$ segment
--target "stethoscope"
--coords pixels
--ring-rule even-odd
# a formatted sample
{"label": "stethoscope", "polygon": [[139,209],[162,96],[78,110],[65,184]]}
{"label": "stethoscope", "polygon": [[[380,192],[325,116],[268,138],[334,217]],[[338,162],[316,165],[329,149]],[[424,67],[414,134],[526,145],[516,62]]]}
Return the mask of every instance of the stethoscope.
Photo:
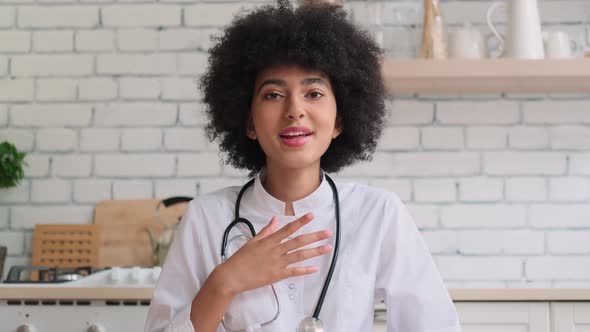
{"label": "stethoscope", "polygon": [[[299,324],[297,328],[297,332],[323,332],[325,328],[323,321],[318,318],[335,268],[338,254],[340,237],[340,214],[338,192],[334,183],[330,177],[326,175],[324,175],[332,190],[335,208],[336,224],[336,231],[333,255],[328,273],[319,296],[315,309],[312,316],[304,318]],[[254,183],[255,179],[252,179],[241,188],[236,201],[235,210],[235,218],[224,231],[221,250],[222,261],[226,261],[226,247],[229,234],[233,227],[239,223],[245,224],[249,229],[252,236],[256,236],[256,232],[251,222],[246,219],[239,216],[239,208],[242,197],[246,190]],[[222,320],[223,327],[230,332],[246,331],[251,332],[257,327],[261,327],[269,325],[277,319],[280,313],[279,300],[274,285],[270,285],[276,302],[277,311],[274,317],[268,321],[257,325],[253,327],[251,326],[245,329],[235,329],[229,328],[224,316]]]}

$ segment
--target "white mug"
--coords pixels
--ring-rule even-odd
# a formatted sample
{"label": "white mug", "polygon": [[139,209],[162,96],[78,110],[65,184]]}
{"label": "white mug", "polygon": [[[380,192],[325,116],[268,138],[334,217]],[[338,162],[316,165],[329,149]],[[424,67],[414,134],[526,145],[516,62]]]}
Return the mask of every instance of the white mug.
{"label": "white mug", "polygon": [[566,32],[560,31],[554,32],[544,32],[543,36],[546,58],[572,58],[572,49],[575,45]]}
{"label": "white mug", "polygon": [[485,57],[487,53],[487,47],[481,32],[474,29],[463,28],[448,33],[448,50],[450,58],[465,59],[480,59]]}

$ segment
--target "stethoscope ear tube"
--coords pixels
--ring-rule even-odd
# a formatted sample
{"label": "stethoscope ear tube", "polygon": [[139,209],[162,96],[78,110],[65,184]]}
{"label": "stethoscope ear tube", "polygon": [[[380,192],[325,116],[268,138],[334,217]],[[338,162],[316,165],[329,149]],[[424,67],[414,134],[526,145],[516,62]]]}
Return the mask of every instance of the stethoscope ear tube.
{"label": "stethoscope ear tube", "polygon": [[221,256],[224,261],[225,259],[225,250],[227,245],[229,234],[230,233],[232,228],[239,223],[242,223],[246,225],[249,229],[252,235],[252,237],[256,236],[256,232],[252,224],[247,219],[243,218],[237,218],[237,219],[231,222],[224,232],[223,237],[221,251]]}

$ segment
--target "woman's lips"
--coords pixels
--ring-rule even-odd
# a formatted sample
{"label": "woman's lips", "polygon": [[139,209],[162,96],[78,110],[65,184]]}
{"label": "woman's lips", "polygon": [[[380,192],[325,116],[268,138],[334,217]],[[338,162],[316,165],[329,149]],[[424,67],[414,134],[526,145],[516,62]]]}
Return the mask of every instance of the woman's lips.
{"label": "woman's lips", "polygon": [[303,135],[291,136],[281,135],[280,138],[282,142],[286,145],[290,147],[300,147],[306,144],[311,136],[311,134],[306,134],[308,135]]}

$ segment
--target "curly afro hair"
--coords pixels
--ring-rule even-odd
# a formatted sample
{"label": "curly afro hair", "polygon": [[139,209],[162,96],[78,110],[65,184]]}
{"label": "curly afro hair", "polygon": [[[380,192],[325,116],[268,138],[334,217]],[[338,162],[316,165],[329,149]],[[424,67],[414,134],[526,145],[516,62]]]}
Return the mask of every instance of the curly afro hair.
{"label": "curly afro hair", "polygon": [[345,10],[338,6],[326,5],[301,6],[295,9],[279,4],[278,6],[266,5],[247,14],[239,13],[221,36],[213,38],[214,44],[209,50],[209,69],[201,78],[200,84],[209,122],[205,130],[210,140],[219,140],[221,151],[227,153],[226,163],[238,168],[249,170],[252,176],[265,166],[266,157],[258,142],[247,137],[246,133],[254,89],[254,83],[258,73],[269,67],[280,65],[295,65],[325,73],[329,79],[336,99],[337,113],[343,128],[342,134],[332,141],[320,162],[321,168],[328,172],[337,172],[343,167],[359,161],[370,160],[382,131],[386,111],[384,105],[385,91],[381,70],[382,51],[368,33],[349,22]]}

